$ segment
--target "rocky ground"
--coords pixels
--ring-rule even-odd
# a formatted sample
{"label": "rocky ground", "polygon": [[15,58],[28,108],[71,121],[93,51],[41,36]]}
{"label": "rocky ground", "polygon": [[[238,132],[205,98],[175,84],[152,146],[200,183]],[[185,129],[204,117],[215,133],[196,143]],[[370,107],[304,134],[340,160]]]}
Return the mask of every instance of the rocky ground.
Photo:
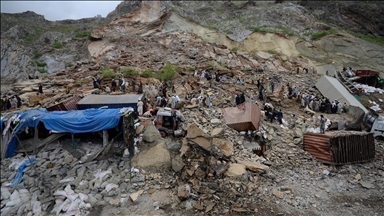
{"label": "rocky ground", "polygon": [[[255,81],[262,78],[277,75],[277,72],[265,72],[256,74],[243,73],[246,85],[235,85],[233,77],[224,83],[214,83],[211,88],[209,82],[189,82],[194,88],[190,93],[198,94],[200,89],[213,95],[213,108],[184,108],[183,113],[187,119],[188,136],[184,139],[168,138],[162,139],[156,130],[145,129],[142,143],[137,145],[140,151],[132,160],[132,181],[130,181],[129,162],[127,157],[117,155],[107,159],[80,164],[83,158],[76,159],[63,145],[70,145],[70,140],[65,138],[55,144],[51,144],[37,154],[35,164],[27,167],[20,183],[13,189],[6,188],[6,184],[12,181],[16,173],[14,161],[26,158],[21,154],[10,159],[2,160],[1,166],[2,200],[2,214],[20,213],[32,215],[34,205],[38,212],[36,201],[40,202],[41,210],[48,213],[62,208],[62,212],[72,210],[78,215],[102,215],[106,214],[121,215],[136,214],[159,215],[222,214],[301,215],[380,215],[383,200],[384,176],[383,163],[384,146],[382,142],[376,141],[376,157],[373,161],[362,164],[339,166],[331,166],[320,163],[302,148],[302,135],[300,129],[300,122],[309,115],[300,110],[298,102],[288,99],[284,99],[281,106],[275,105],[283,110],[285,119],[290,125],[293,121],[292,114],[300,115],[295,128],[289,129],[276,123],[262,121],[262,127],[267,133],[268,147],[264,157],[256,155],[254,151],[258,144],[226,126],[222,118],[222,109],[234,105],[233,98],[234,90],[245,90],[249,102],[252,90],[256,90]],[[280,74],[282,82],[277,85],[277,92],[281,86],[290,83],[296,85],[305,80],[315,80],[320,76],[305,74]],[[89,143],[85,140],[79,142],[78,151],[85,155],[92,153]],[[15,191],[19,192],[22,206],[6,204]],[[325,116],[334,121],[351,117],[346,114],[332,114]],[[66,198],[58,192],[68,186],[66,194],[74,195]],[[187,88],[178,86],[177,91],[186,94]],[[176,84],[186,80],[186,76],[176,78]],[[307,84],[303,88],[318,93]],[[101,140],[93,143],[101,149]],[[53,86],[46,90],[59,91]],[[195,77],[188,77],[193,81]]]}
{"label": "rocky ground", "polygon": [[[24,109],[47,107],[75,95],[81,97],[92,93],[107,94],[101,90],[94,90],[92,84],[92,76],[101,75],[104,86],[109,85],[112,76],[125,75],[128,85],[134,79],[145,84],[158,84],[157,74],[164,73],[163,67],[168,61],[174,68],[173,81],[176,92],[186,104],[182,112],[188,121],[182,126],[189,131],[185,138],[161,138],[159,133],[148,123],[152,119],[142,118],[142,126],[137,128],[137,132],[143,134],[143,141],[137,144],[138,152],[132,159],[132,170],[127,156],[114,154],[109,158],[80,163],[102,148],[101,139],[82,138],[78,140],[77,154],[73,153],[70,138],[65,137],[41,149],[37,155],[29,155],[37,160],[25,169],[21,182],[13,189],[6,186],[15,178],[18,163],[26,157],[22,152],[11,159],[1,159],[1,215],[56,215],[56,213],[82,215],[190,215],[194,214],[233,215],[381,215],[384,187],[384,171],[383,167],[384,143],[376,140],[376,158],[368,163],[339,166],[324,165],[303,150],[301,126],[302,120],[310,118],[295,100],[285,98],[279,93],[282,86],[289,84],[309,93],[321,95],[312,85],[320,78],[321,74],[302,74],[302,68],[308,67],[309,61],[304,58],[259,51],[251,54],[241,52],[226,46],[206,42],[194,34],[185,32],[162,32],[168,11],[160,7],[148,16],[148,8],[94,30],[91,35],[95,40],[88,47],[91,58],[80,61],[61,72],[32,80],[24,80],[1,86],[1,92],[20,95]],[[284,119],[290,127],[273,122],[262,121],[262,127],[266,134],[267,149],[263,157],[256,152],[262,141],[252,140],[225,125],[223,118],[223,109],[234,106],[234,95],[240,91],[244,91],[247,101],[263,106],[257,98],[256,80],[262,80],[266,87],[273,76],[277,80],[274,94],[268,92],[273,104],[284,113]],[[228,80],[218,83],[199,80],[191,75],[196,69],[200,74],[203,69],[212,70],[221,75],[226,75]],[[200,94],[212,94],[212,108],[204,107],[200,109],[190,105],[187,96],[196,96]],[[327,118],[333,121],[353,119],[347,114],[324,114]],[[36,95],[38,83],[43,83],[44,95]],[[238,85],[234,82],[238,76],[244,81],[245,85]],[[142,22],[137,22],[137,17],[146,16]],[[296,74],[297,67],[301,73]]]}

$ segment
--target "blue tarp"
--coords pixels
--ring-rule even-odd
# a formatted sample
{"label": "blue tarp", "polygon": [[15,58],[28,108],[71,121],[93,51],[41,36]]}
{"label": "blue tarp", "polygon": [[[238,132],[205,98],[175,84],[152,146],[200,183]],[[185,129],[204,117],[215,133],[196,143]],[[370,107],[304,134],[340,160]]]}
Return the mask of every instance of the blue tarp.
{"label": "blue tarp", "polygon": [[120,111],[122,109],[93,109],[81,110],[59,111],[48,112],[46,109],[40,109],[38,110],[31,110],[19,113],[20,124],[15,129],[11,139],[8,144],[6,155],[6,157],[12,157],[14,153],[14,149],[16,144],[16,134],[23,129],[27,127],[35,128],[41,120],[46,129],[58,132],[79,133],[86,133],[102,131],[116,127],[118,124],[121,116]]}

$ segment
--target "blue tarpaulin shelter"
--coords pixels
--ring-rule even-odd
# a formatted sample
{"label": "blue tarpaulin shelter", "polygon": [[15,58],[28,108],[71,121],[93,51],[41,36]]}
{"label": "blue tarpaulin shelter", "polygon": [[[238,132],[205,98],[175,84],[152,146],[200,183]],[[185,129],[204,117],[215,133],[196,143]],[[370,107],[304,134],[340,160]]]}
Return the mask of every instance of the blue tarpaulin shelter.
{"label": "blue tarpaulin shelter", "polygon": [[9,140],[6,152],[6,157],[12,157],[14,154],[14,150],[16,146],[16,137],[17,133],[27,127],[36,128],[39,122],[42,122],[47,130],[58,132],[64,132],[76,134],[79,133],[88,133],[102,131],[116,127],[119,123],[120,118],[122,114],[121,109],[92,109],[82,110],[60,111],[49,112],[45,109],[40,109],[36,110],[31,110],[18,113],[20,121],[14,130],[10,140]]}

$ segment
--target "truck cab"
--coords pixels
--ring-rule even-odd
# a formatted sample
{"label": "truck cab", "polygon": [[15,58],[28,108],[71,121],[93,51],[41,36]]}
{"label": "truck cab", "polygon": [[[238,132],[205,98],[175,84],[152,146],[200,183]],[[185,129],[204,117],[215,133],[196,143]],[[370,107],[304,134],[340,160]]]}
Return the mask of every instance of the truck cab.
{"label": "truck cab", "polygon": [[384,117],[379,115],[374,111],[370,109],[368,113],[367,112],[363,119],[363,124],[366,129],[367,132],[369,132],[373,133],[375,138],[384,139]]}
{"label": "truck cab", "polygon": [[172,110],[171,108],[160,108],[157,112],[156,116],[153,122],[156,127],[159,131],[162,137],[165,137],[170,135],[177,136],[183,136],[187,133],[180,127],[181,122],[184,122],[185,120],[184,116],[182,115],[180,111],[176,110]]}

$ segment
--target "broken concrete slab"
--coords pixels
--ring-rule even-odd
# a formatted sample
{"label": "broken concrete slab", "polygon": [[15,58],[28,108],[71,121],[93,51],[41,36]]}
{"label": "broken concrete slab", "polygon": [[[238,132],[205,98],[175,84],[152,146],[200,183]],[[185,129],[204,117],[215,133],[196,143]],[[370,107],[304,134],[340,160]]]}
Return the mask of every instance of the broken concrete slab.
{"label": "broken concrete slab", "polygon": [[233,155],[233,150],[234,152],[233,145],[232,141],[224,139],[215,138],[214,137],[212,142],[214,146],[216,146],[221,153],[228,157]]}
{"label": "broken concrete slab", "polygon": [[237,159],[237,161],[238,163],[243,165],[249,170],[254,172],[261,173],[266,171],[269,170],[269,167],[265,165],[255,162],[252,162],[247,160],[243,160]]}
{"label": "broken concrete slab", "polygon": [[236,163],[232,163],[228,165],[230,166],[229,167],[226,173],[227,176],[230,177],[239,177],[244,175],[245,173],[246,175],[246,167],[242,164]]}
{"label": "broken concrete slab", "polygon": [[147,168],[151,167],[162,168],[168,168],[168,170],[171,166],[171,159],[169,151],[167,150],[164,142],[162,142],[151,148],[147,151],[145,152],[141,152],[132,158],[132,162],[133,166],[141,168]]}

